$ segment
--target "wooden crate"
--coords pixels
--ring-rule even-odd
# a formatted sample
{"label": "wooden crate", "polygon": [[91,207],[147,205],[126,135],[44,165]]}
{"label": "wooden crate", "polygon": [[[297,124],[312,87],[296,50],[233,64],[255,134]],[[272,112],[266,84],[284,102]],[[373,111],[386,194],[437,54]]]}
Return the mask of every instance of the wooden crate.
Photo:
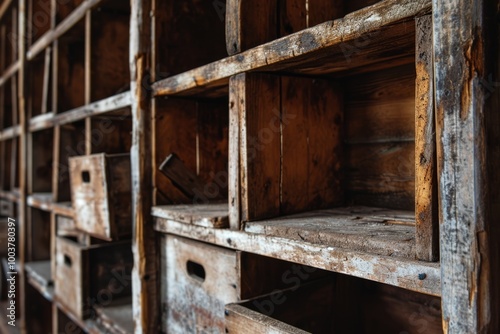
{"label": "wooden crate", "polygon": [[369,0],[351,1],[347,0],[335,1],[321,0],[317,1],[297,0],[293,1],[263,0],[252,1],[246,0],[226,0],[226,36],[227,52],[231,55],[247,50],[251,48],[316,25],[324,22],[341,18],[348,14],[377,2],[379,0]]}
{"label": "wooden crate", "polygon": [[131,245],[129,242],[109,243],[87,246],[79,244],[73,239],[61,237],[56,237],[56,244],[55,296],[58,302],[80,319],[85,319],[93,315],[93,307],[108,303],[113,299],[130,295],[131,291],[130,275],[133,264]]}
{"label": "wooden crate", "polygon": [[132,231],[131,204],[131,187],[130,154],[124,154],[110,155],[102,154],[70,158],[70,168],[72,201],[75,212],[75,219],[77,228],[88,233],[94,237],[106,240],[113,240],[131,235]]}
{"label": "wooden crate", "polygon": [[[289,275],[297,265],[287,262],[243,252],[231,250],[172,235],[164,235],[162,239],[162,265],[161,278],[163,311],[163,330],[169,333],[204,332],[215,333],[224,332],[224,305],[257,296],[269,293],[275,289],[285,289],[295,278],[287,280]],[[306,282],[318,279],[328,274],[326,271],[310,269]]]}

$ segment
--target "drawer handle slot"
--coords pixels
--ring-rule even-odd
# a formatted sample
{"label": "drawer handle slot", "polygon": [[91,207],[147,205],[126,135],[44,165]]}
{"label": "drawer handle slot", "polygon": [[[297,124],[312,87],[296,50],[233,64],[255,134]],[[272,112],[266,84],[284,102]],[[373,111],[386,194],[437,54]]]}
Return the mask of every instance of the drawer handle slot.
{"label": "drawer handle slot", "polygon": [[68,255],[64,255],[64,264],[69,267],[73,266],[72,265],[72,261],[71,259]]}
{"label": "drawer handle slot", "polygon": [[82,171],[82,181],[85,183],[90,183],[90,175],[89,171]]}
{"label": "drawer handle slot", "polygon": [[186,265],[187,271],[190,277],[191,277],[198,281],[203,282],[205,281],[206,275],[204,267],[201,264],[188,260]]}

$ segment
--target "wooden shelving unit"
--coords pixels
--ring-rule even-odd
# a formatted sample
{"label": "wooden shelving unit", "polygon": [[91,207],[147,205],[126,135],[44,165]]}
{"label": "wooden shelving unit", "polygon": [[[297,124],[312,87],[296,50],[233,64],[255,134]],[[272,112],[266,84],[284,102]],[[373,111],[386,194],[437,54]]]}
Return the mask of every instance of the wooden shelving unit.
{"label": "wooden shelving unit", "polygon": [[[2,0],[0,9],[0,225],[8,216],[17,220],[17,328],[0,322],[1,333],[182,333],[213,332],[244,333],[377,333],[386,332],[467,333],[500,331],[500,290],[493,283],[499,280],[500,228],[493,218],[499,215],[500,185],[497,179],[499,130],[497,78],[499,74],[498,1],[420,0],[358,0],[354,1],[262,0],[181,1],[171,0]],[[2,285],[0,308],[7,305]]]}

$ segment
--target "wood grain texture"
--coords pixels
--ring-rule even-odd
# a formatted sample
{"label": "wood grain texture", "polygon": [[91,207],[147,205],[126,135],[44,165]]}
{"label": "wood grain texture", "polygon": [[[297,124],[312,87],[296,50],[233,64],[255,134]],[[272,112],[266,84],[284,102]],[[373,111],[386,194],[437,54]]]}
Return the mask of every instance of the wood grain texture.
{"label": "wood grain texture", "polygon": [[431,15],[416,19],[416,68],[417,76],[416,80],[415,115],[415,206],[417,257],[422,260],[431,261],[439,260],[439,225],[437,193],[437,179],[435,155],[436,149],[436,136],[434,106],[434,76],[432,62],[433,58],[432,23]]}
{"label": "wood grain texture", "polygon": [[152,216],[157,217],[200,226],[216,228],[225,228],[229,226],[228,213],[228,208],[227,203],[211,203],[213,204],[197,205],[180,205],[158,206],[152,208]]}
{"label": "wood grain texture", "polygon": [[[490,252],[498,248],[497,236],[489,236],[490,229],[496,224],[496,218],[488,216],[486,210],[490,202],[488,195],[489,179],[486,167],[489,156],[486,135],[489,125],[485,120],[486,114],[497,113],[496,108],[488,107],[486,89],[481,80],[486,80],[497,58],[488,61],[485,34],[490,24],[488,20],[498,9],[492,10],[487,1],[433,0],[434,41],[441,41],[434,45],[434,64],[438,137],[437,146],[438,174],[440,189],[440,253],[442,277],[443,317],[443,329],[445,333],[459,333],[472,332],[485,333],[498,331],[498,303],[493,302],[490,262],[497,261],[489,256]],[[490,244],[492,237],[496,242]]]}

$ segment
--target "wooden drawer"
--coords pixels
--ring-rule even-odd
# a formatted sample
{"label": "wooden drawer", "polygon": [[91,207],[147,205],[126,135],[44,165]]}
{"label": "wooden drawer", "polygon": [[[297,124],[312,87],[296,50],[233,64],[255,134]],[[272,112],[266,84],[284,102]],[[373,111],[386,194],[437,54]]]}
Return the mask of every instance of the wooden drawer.
{"label": "wooden drawer", "polygon": [[70,163],[71,190],[73,207],[75,211],[75,219],[77,228],[88,233],[94,237],[106,240],[114,240],[131,235],[131,187],[130,154],[107,155],[103,153],[89,156],[75,157],[69,159]]}
{"label": "wooden drawer", "polygon": [[200,332],[217,333],[224,331],[224,304],[232,303],[239,300],[240,290],[237,252],[199,242],[168,235],[163,238],[163,251],[162,289],[163,301],[167,307],[166,312],[163,316],[163,330],[167,333],[196,333]]}
{"label": "wooden drawer", "polygon": [[80,319],[85,319],[91,316],[93,307],[111,302],[110,300],[130,295],[131,291],[130,275],[133,265],[131,246],[130,242],[123,242],[85,246],[81,245],[69,238],[57,237],[56,242],[56,259],[55,294],[58,301]]}
{"label": "wooden drawer", "polygon": [[334,281],[330,279],[324,279],[303,285],[299,289],[294,288],[283,291],[275,291],[271,294],[237,304],[230,304],[226,306],[225,332],[242,334],[265,333],[332,333],[334,328],[333,315]]}

